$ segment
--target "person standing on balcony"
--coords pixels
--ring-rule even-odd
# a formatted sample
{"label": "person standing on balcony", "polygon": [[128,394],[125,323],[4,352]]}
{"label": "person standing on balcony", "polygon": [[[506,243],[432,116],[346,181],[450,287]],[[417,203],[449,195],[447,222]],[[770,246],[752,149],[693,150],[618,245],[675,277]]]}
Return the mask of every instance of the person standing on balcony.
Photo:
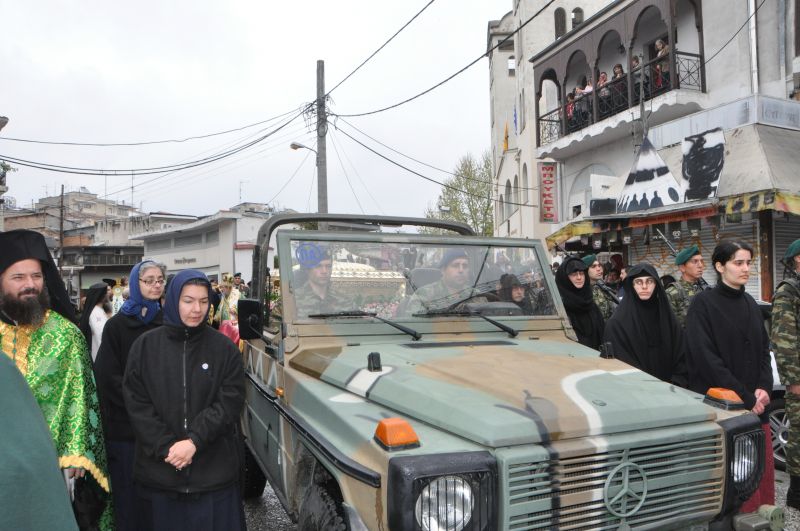
{"label": "person standing on balcony", "polygon": [[786,453],[786,463],[790,478],[790,485],[786,497],[786,505],[795,509],[800,509],[800,442],[798,430],[800,426],[800,328],[797,321],[800,316],[800,238],[789,246],[783,260],[790,275],[779,284],[773,299],[771,330],[771,338],[781,379],[786,385],[785,401],[787,417],[790,423]]}
{"label": "person standing on balcony", "polygon": [[656,88],[668,88],[670,84],[669,48],[669,46],[661,39],[655,40],[655,48],[657,52],[657,58],[662,59],[656,63],[656,70],[657,74],[656,83]]}
{"label": "person standing on balcony", "polygon": [[587,273],[590,281],[592,292],[592,297],[595,304],[600,310],[604,321],[607,321],[613,313],[619,301],[611,288],[606,285],[603,280],[603,266],[597,259],[596,255],[590,254],[581,258],[588,268]]}
{"label": "person standing on balcony", "polygon": [[683,329],[686,324],[686,316],[690,305],[694,297],[704,289],[699,283],[704,271],[704,261],[697,245],[693,245],[677,253],[675,262],[681,273],[681,277],[666,288],[666,294],[677,319]]}

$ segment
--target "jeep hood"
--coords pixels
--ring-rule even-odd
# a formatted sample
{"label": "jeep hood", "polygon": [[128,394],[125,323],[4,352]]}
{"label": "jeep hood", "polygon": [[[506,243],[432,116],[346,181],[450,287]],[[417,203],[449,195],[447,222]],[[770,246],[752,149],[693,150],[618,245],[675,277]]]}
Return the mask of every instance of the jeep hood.
{"label": "jeep hood", "polygon": [[[291,360],[291,366],[305,372],[314,372],[324,381],[398,412],[488,447],[497,447],[603,435],[711,420],[714,414],[696,395],[675,387],[618,361],[599,358],[597,353],[574,344],[552,341],[519,342],[496,341],[451,347],[407,348],[398,344],[348,348],[327,354],[304,351]],[[367,371],[367,355],[373,351],[381,351],[382,371]]]}

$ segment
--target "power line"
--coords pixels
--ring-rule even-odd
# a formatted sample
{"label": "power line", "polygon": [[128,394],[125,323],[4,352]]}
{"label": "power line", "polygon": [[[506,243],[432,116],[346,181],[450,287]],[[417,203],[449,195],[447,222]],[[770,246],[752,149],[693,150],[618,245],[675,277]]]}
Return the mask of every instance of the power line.
{"label": "power line", "polygon": [[340,164],[342,170],[346,180],[349,186],[359,208],[363,214],[365,213],[364,209],[355,191],[348,175],[345,168],[335,141],[334,140],[333,136],[331,136],[331,141]]}
{"label": "power line", "polygon": [[269,206],[291,182],[298,173],[303,166],[310,155],[312,151],[308,151],[297,168],[271,199],[266,202]]}
{"label": "power line", "polygon": [[207,164],[234,155],[259,143],[284,128],[301,115],[302,110],[287,121],[268,133],[244,145],[220,154],[187,163],[138,169],[121,169],[105,170],[74,167],[44,163],[10,157],[0,154],[0,160],[4,160],[17,165],[35,168],[48,171],[81,175],[99,175],[104,176],[112,174],[128,174],[135,173],[139,175],[150,175],[191,168]]}
{"label": "power line", "polygon": [[705,59],[704,65],[706,65],[728,46],[733,40],[749,22],[752,18],[764,4],[767,0],[762,0],[762,2],[758,5],[754,11],[745,21],[742,25],[719,50],[706,60]]}
{"label": "power line", "polygon": [[485,57],[486,57],[493,51],[498,48],[524,28],[528,24],[557,0],[550,0],[541,8],[515,30],[484,53],[456,72],[433,86],[409,98],[389,106],[367,112],[347,114],[337,114],[337,116],[344,117],[358,117],[376,114],[382,112],[396,108],[419,98],[429,93],[450,81],[464,72],[476,64]]}
{"label": "power line", "polygon": [[312,173],[312,177],[311,184],[307,201],[307,206],[306,210],[310,212],[311,207],[310,206],[311,201],[312,193],[314,189],[314,185],[317,179],[316,171],[317,173],[316,166],[315,166],[314,170]]}
{"label": "power line", "polygon": [[431,0],[419,11],[398,30],[387,40],[352,71],[327,92],[326,97],[328,96],[336,89],[346,81],[360,69],[386,46],[430,6],[436,0]]}
{"label": "power line", "polygon": [[[481,196],[459,188],[444,182],[439,181],[416,171],[392,159],[368,146],[350,135],[346,131],[339,129],[343,134],[364,148],[383,159],[400,168],[421,178],[470,197],[474,197],[483,200],[488,199],[494,203],[499,203],[499,200]],[[522,206],[534,206],[531,205],[507,201],[501,203],[505,205]]]}
{"label": "power line", "polygon": [[361,183],[363,187],[375,205],[382,214],[386,214],[385,213],[380,204],[375,198],[372,194],[362,178],[356,167],[350,159],[343,145],[341,145],[341,151],[345,159],[349,164],[351,168]]}
{"label": "power line", "polygon": [[293,109],[282,114],[257,122],[243,126],[223,131],[200,135],[191,136],[180,139],[170,139],[122,143],[88,143],[57,141],[47,141],[6,137],[0,137],[0,140],[37,144],[77,146],[103,147],[138,146],[171,143],[181,143],[193,140],[208,138],[227,134],[247,129],[276,120],[293,113]]}

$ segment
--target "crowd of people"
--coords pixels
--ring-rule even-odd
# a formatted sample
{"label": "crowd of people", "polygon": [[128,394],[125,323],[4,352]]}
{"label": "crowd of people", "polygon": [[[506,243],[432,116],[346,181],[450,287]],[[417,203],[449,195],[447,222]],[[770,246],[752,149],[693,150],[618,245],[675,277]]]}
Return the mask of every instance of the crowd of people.
{"label": "crowd of people", "polygon": [[[605,275],[593,254],[585,257],[567,256],[555,270],[555,280],[571,324],[580,343],[600,351],[606,357],[619,359],[663,381],[703,394],[711,388],[722,388],[734,391],[745,408],[760,417],[767,441],[770,436],[767,416],[773,384],[770,349],[774,351],[781,377],[787,385],[786,397],[787,411],[792,426],[800,426],[800,383],[800,361],[798,354],[800,303],[800,239],[789,247],[784,258],[788,276],[776,289],[769,330],[765,322],[765,310],[746,291],[754,250],[744,242],[724,241],[715,247],[710,258],[717,276],[716,286],[710,287],[703,279],[705,261],[698,247],[693,245],[677,253],[675,260],[681,275],[666,287],[653,266],[645,263],[622,267],[619,272],[620,285],[616,294],[613,285],[618,271],[612,270]],[[797,443],[797,428],[791,428],[787,450],[788,470],[792,479],[786,501],[788,506],[800,509],[800,447]],[[771,446],[767,445],[764,476],[757,492],[743,507],[743,511],[755,510],[762,504],[774,504],[774,476]]]}
{"label": "crowd of people", "polygon": [[246,528],[238,480],[243,459],[239,419],[244,403],[244,370],[238,345],[212,329],[211,306],[221,307],[220,324],[235,319],[234,299],[240,292],[241,274],[223,279],[223,294],[218,297],[208,278],[200,271],[186,270],[168,278],[164,265],[147,259],[132,267],[127,296],[116,312],[108,283],[96,283],[87,290],[80,321],[42,235],[33,231],[15,230],[0,233],[0,351],[0,391],[6,406],[1,417],[11,435],[2,438],[4,506],[0,514],[0,529],[97,530],[233,530]]}

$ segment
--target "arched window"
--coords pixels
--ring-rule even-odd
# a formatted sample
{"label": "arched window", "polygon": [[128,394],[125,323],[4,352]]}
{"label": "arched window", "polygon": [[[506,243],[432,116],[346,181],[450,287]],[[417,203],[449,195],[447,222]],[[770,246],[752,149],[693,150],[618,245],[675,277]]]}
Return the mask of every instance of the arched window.
{"label": "arched window", "polygon": [[512,210],[518,209],[520,201],[520,196],[521,198],[519,187],[519,179],[516,174],[514,178],[513,199],[514,204]]}
{"label": "arched window", "polygon": [[577,27],[583,23],[584,19],[584,14],[582,8],[575,8],[572,12],[572,27],[573,29]]}
{"label": "arched window", "polygon": [[514,56],[513,55],[508,58],[507,67],[508,65],[508,75],[511,76],[515,76],[516,64],[516,60]]}
{"label": "arched window", "polygon": [[512,212],[512,207],[511,203],[514,202],[512,198],[512,188],[510,180],[507,180],[505,186],[506,208],[505,207],[504,219],[508,219]]}
{"label": "arched window", "polygon": [[566,16],[566,11],[562,8],[557,8],[554,13],[555,31],[555,38],[557,39],[564,35],[567,31]]}
{"label": "arched window", "polygon": [[522,199],[523,197],[522,203],[527,204],[529,200],[529,184],[527,168],[527,164],[524,162],[522,172]]}

